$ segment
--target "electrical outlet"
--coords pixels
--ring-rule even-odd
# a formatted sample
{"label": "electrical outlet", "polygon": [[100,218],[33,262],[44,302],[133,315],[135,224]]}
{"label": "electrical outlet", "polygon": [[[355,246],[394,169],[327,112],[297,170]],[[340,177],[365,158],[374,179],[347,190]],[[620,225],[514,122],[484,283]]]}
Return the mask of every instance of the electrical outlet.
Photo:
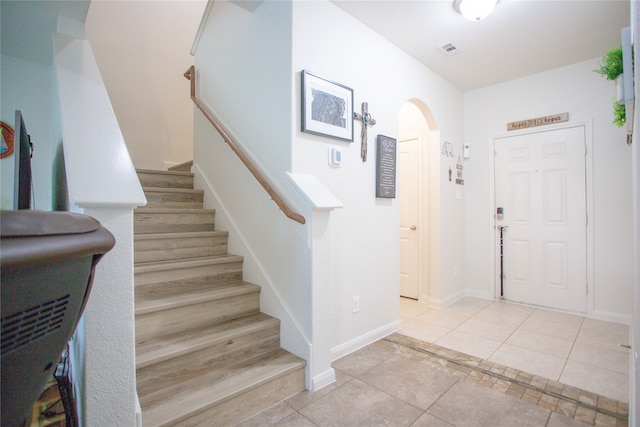
{"label": "electrical outlet", "polygon": [[359,312],[359,298],[358,296],[354,296],[352,302],[352,313],[356,313]]}
{"label": "electrical outlet", "polygon": [[453,273],[454,277],[457,277],[458,275],[458,267],[456,264],[453,268]]}

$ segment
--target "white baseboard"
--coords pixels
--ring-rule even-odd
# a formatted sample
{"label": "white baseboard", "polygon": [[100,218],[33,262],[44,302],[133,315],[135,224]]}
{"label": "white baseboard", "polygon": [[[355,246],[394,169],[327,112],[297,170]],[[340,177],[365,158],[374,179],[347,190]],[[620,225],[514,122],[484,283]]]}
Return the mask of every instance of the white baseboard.
{"label": "white baseboard", "polygon": [[459,291],[455,293],[444,298],[438,299],[431,297],[429,301],[429,306],[437,308],[443,308],[448,306],[454,303],[466,295],[464,291]]}
{"label": "white baseboard", "polygon": [[335,347],[331,349],[331,354],[332,362],[387,336],[401,329],[401,321],[399,319],[395,321],[367,333]]}
{"label": "white baseboard", "polygon": [[482,299],[487,300],[495,300],[495,298],[491,291],[487,290],[488,291],[469,290],[465,290],[464,295],[464,296]]}
{"label": "white baseboard", "polygon": [[312,378],[310,391],[316,391],[321,389],[331,384],[336,381],[335,370],[332,368]]}
{"label": "white baseboard", "polygon": [[586,316],[596,319],[629,325],[631,324],[631,315],[625,315],[606,311],[598,310],[594,310]]}

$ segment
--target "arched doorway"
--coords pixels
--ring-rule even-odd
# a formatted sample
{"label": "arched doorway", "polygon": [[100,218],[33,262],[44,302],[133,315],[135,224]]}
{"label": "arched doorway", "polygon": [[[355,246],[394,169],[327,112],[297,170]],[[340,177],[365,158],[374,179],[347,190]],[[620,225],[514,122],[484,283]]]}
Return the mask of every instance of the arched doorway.
{"label": "arched doorway", "polygon": [[428,304],[431,297],[439,300],[440,291],[439,286],[440,235],[439,231],[440,213],[440,187],[439,130],[431,112],[421,100],[412,99],[404,103],[399,113],[398,164],[398,176],[400,211],[400,296],[414,299]]}

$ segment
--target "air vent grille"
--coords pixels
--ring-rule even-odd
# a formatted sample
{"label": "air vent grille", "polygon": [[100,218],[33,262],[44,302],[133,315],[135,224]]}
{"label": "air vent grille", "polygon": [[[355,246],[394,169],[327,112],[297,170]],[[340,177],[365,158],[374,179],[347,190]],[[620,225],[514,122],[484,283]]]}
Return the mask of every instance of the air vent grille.
{"label": "air vent grille", "polygon": [[61,327],[70,298],[70,294],[65,296],[30,308],[21,312],[2,318],[1,323],[1,353],[3,355],[26,345],[33,341],[51,333]]}
{"label": "air vent grille", "polygon": [[451,42],[446,42],[448,43],[443,43],[440,47],[440,48],[444,53],[448,55],[452,55],[457,54],[459,50],[457,46]]}

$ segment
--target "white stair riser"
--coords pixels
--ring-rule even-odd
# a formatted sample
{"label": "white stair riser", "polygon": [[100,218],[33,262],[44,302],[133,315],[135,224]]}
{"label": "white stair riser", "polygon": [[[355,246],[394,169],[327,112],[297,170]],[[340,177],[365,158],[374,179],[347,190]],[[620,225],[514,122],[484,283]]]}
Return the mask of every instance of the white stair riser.
{"label": "white stair riser", "polygon": [[174,334],[190,329],[202,327],[245,314],[259,311],[259,292],[252,292],[248,294],[244,294],[227,298],[179,307],[136,316],[136,341],[141,341],[165,335]]}

